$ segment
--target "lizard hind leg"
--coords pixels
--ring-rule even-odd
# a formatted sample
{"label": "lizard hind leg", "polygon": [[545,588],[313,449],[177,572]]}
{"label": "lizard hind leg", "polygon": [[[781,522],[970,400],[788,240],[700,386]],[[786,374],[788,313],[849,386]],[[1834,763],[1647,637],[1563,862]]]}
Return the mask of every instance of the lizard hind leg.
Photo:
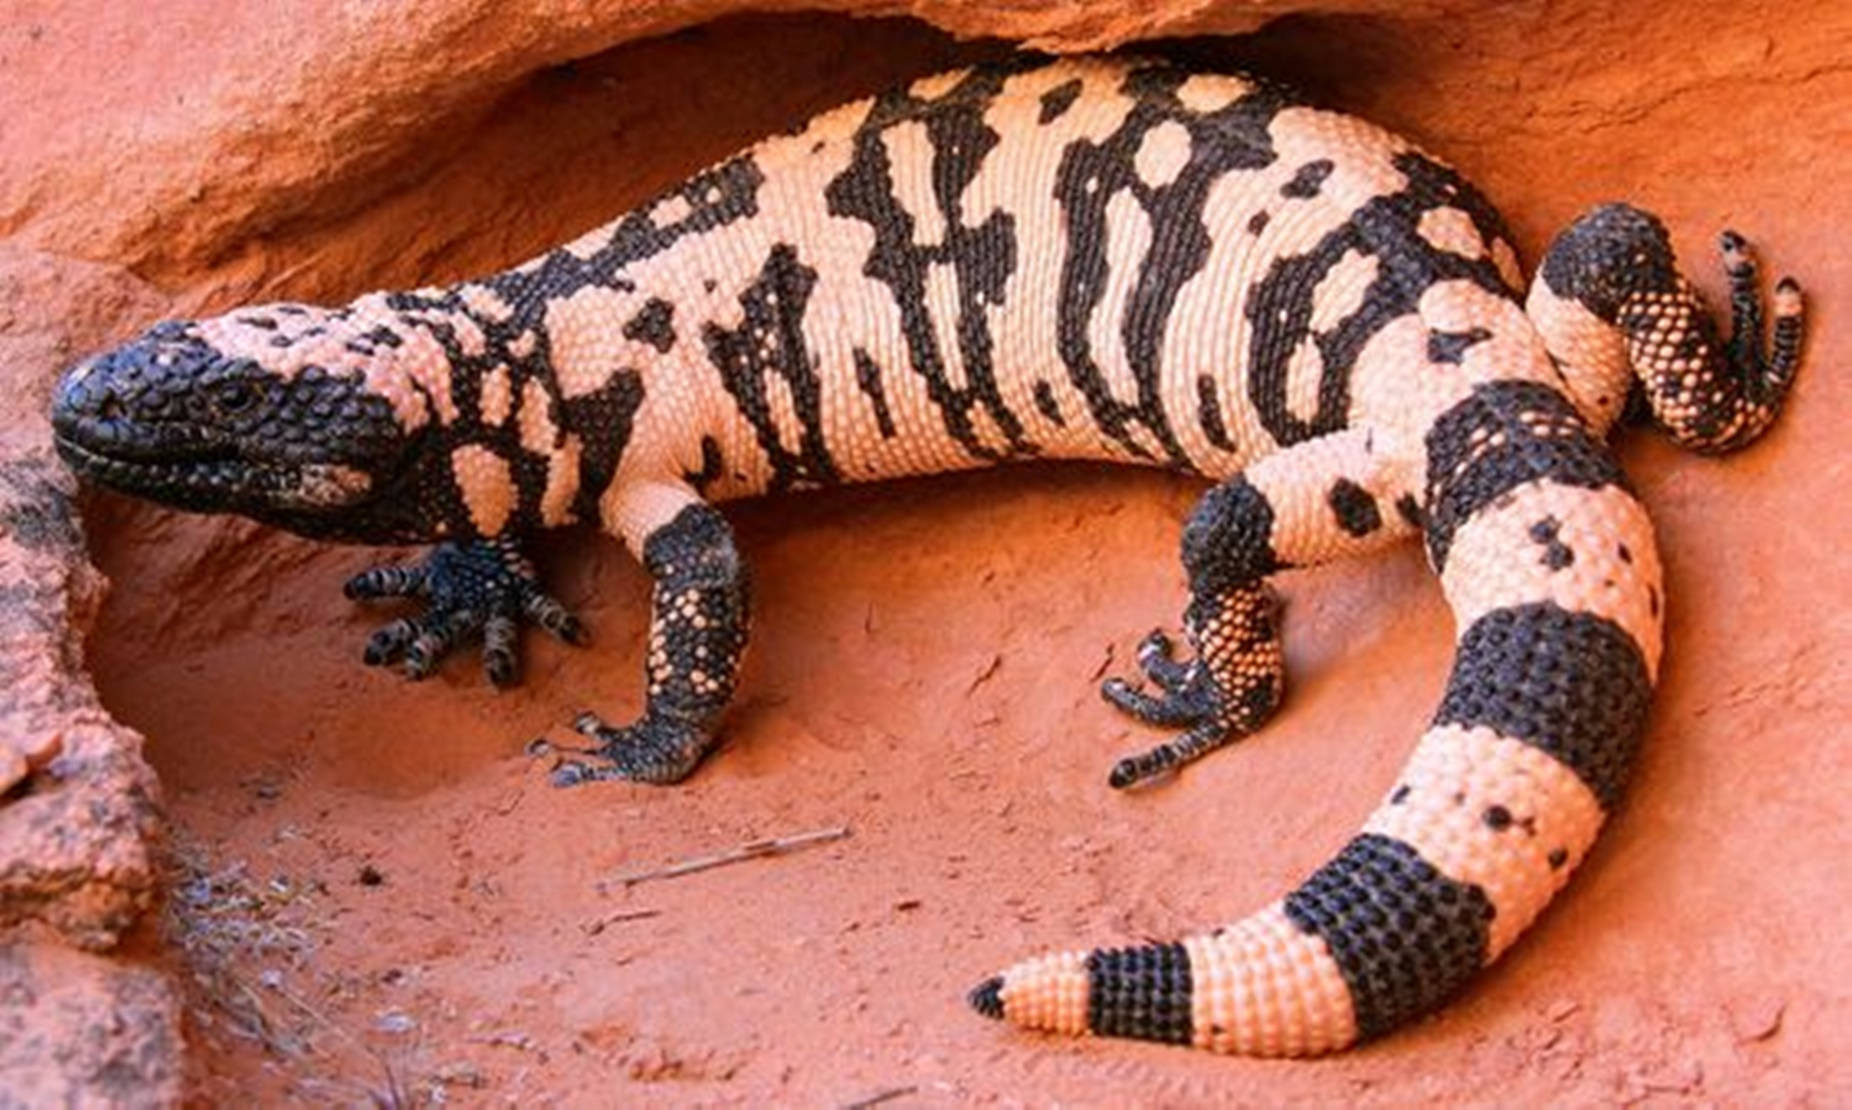
{"label": "lizard hind leg", "polygon": [[1804,307],[1799,284],[1786,276],[1775,285],[1771,342],[1754,255],[1746,239],[1731,230],[1721,234],[1720,248],[1730,289],[1732,330],[1724,342],[1707,306],[1678,268],[1665,227],[1651,214],[1621,203],[1593,208],[1562,233],[1549,248],[1530,293],[1527,309],[1583,412],[1602,428],[1618,416],[1633,379],[1655,425],[1681,446],[1706,454],[1722,454],[1751,444],[1775,421],[1793,381],[1803,349]]}
{"label": "lizard hind leg", "polygon": [[1275,571],[1377,549],[1414,532],[1413,519],[1389,507],[1408,493],[1410,478],[1382,437],[1360,427],[1301,443],[1265,459],[1206,493],[1183,531],[1182,558],[1191,585],[1183,625],[1194,658],[1182,663],[1172,657],[1168,638],[1156,631],[1142,641],[1138,654],[1140,668],[1158,692],[1150,693],[1114,676],[1101,683],[1105,699],[1144,723],[1183,729],[1170,740],[1116,762],[1108,781],[1120,789],[1179,767],[1259,728],[1280,704],[1286,682],[1277,597],[1265,579]]}

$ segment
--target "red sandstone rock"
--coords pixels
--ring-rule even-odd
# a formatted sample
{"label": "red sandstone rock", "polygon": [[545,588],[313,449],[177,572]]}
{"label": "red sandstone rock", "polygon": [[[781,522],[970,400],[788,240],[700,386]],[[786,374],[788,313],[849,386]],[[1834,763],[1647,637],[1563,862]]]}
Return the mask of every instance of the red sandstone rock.
{"label": "red sandstone rock", "polygon": [[405,187],[428,161],[417,152],[456,152],[468,130],[534,73],[730,14],[830,10],[869,16],[911,15],[962,37],[1004,37],[1052,50],[1101,49],[1144,38],[1249,30],[1282,11],[1445,10],[1468,0],[1298,0],[1203,0],[1128,4],[1120,0],[1025,0],[989,5],[960,0],[517,0],[390,0],[343,9],[338,16],[314,0],[228,5],[209,0],[167,0],[147,8],[89,0],[74,4],[29,3],[8,17],[8,69],[34,110],[8,120],[8,141],[33,156],[0,164],[0,232],[54,251],[123,262],[143,273],[191,283],[202,269],[252,259],[258,240],[291,235],[307,224],[327,224]]}
{"label": "red sandstone rock", "polygon": [[0,944],[0,1092],[9,1106],[159,1106],[177,1102],[181,1094],[179,1006],[170,982],[160,972],[44,944]]}
{"label": "red sandstone rock", "polygon": [[[1164,934],[1250,909],[1329,854],[1392,778],[1444,673],[1446,618],[1414,552],[1288,579],[1291,703],[1264,734],[1137,798],[1104,789],[1110,758],[1146,740],[1098,706],[1087,679],[1178,606],[1174,525],[1198,491],[1167,475],[1039,469],[854,491],[734,510],[761,593],[758,641],[726,748],[685,788],[550,791],[520,743],[585,706],[634,708],[644,601],[642,577],[611,544],[566,537],[548,553],[554,583],[593,619],[598,646],[584,654],[534,642],[526,687],[497,697],[464,660],[417,688],[353,664],[370,616],[346,608],[336,586],[366,555],[97,498],[85,514],[98,560],[116,583],[89,651],[108,705],[146,735],[176,817],[222,866],[268,894],[220,894],[301,946],[233,954],[240,975],[314,1000],[320,1023],[266,993],[320,1052],[272,1058],[218,1025],[197,1028],[192,1093],[202,1099],[380,1089],[383,1059],[410,1085],[483,1085],[494,1098],[847,1101],[910,1085],[925,1099],[1364,1101],[1664,1097],[1777,1103],[1852,1091],[1842,1032],[1852,1004],[1841,915],[1851,751],[1838,742],[1852,698],[1843,437],[1852,261],[1837,238],[1852,131],[1852,9],[1837,3],[1609,7],[1576,0],[1547,6],[1439,4],[1400,14],[1291,19],[1239,44],[1187,49],[1246,62],[1407,132],[1460,165],[1501,204],[1529,258],[1580,207],[1621,196],[1660,210],[1710,292],[1709,241],[1727,221],[1806,282],[1818,325],[1792,410],[1768,441],[1741,458],[1707,463],[1634,436],[1624,452],[1668,549],[1672,623],[1665,681],[1632,798],[1575,884],[1531,937],[1455,1008],[1383,1044],[1319,1066],[1214,1059],[1148,1045],[1039,1041],[970,1019],[959,998],[971,979],[1034,947]],[[328,299],[500,267],[596,223],[708,160],[839,100],[978,52],[913,23],[822,17],[746,18],[607,49],[750,4],[414,2],[357,7],[333,28],[327,4],[83,3],[16,7],[0,18],[0,63],[13,105],[0,136],[0,390],[25,402],[0,423],[0,473],[42,507],[67,488],[43,455],[43,392],[69,357],[168,310],[148,278],[187,309],[269,294]],[[97,712],[73,636],[89,625],[97,590],[55,508],[0,524],[0,583],[26,584],[32,608],[0,613],[0,665],[41,677],[0,684],[0,751],[30,774],[0,806],[0,917],[35,916],[85,943],[106,943],[147,899],[149,784],[132,733]],[[845,3],[864,12],[914,11],[961,35],[1008,33],[1063,47],[1244,26],[1276,4]],[[857,835],[829,848],[606,898],[597,878],[754,838],[846,822]],[[50,1045],[54,1007],[31,1006],[14,1026]],[[19,543],[43,519],[56,544]]]}
{"label": "red sandstone rock", "polygon": [[94,621],[103,585],[83,555],[68,491],[73,482],[47,451],[0,460],[0,622],[0,767],[5,793],[0,802],[0,928],[28,921],[43,922],[82,947],[108,948],[152,901],[154,889],[149,840],[155,829],[155,779],[140,755],[141,738],[106,715],[82,666],[81,637]]}

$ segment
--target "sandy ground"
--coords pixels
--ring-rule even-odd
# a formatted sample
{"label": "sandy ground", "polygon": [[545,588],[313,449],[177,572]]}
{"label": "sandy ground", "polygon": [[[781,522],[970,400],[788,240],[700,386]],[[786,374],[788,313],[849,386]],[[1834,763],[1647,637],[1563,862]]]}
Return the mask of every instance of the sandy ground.
{"label": "sandy ground", "polygon": [[[1851,71],[1819,43],[1848,40],[1844,5],[1816,4],[1810,17],[1743,4],[1722,27],[1682,15],[1588,14],[1579,27],[1534,4],[1432,28],[1357,19],[1286,23],[1238,49],[1260,67],[1416,135],[1487,188],[1511,219],[1527,258],[1585,204],[1624,195],[1661,211],[1705,290],[1721,289],[1708,244],[1727,221],[1807,283],[1818,322],[1803,381],[1783,428],[1741,459],[1702,462],[1635,433],[1623,449],[1668,551],[1672,648],[1632,798],[1557,908],[1456,1006],[1387,1042],[1317,1063],[1228,1060],[1150,1044],[1044,1039],[981,1021],[964,1007],[964,989],[1020,955],[1048,947],[1166,936],[1242,913],[1282,891],[1344,842],[1392,778],[1443,684],[1451,626],[1416,551],[1286,577],[1290,704],[1264,732],[1159,787],[1124,796],[1104,784],[1111,760],[1154,739],[1097,700],[1096,677],[1126,667],[1137,639],[1180,607],[1175,530],[1201,488],[1171,475],[1092,468],[1028,468],[744,505],[731,512],[758,581],[757,638],[726,744],[685,786],[553,789],[524,745],[589,706],[621,719],[636,708],[646,580],[615,544],[585,533],[552,537],[540,552],[553,584],[595,629],[586,652],[529,638],[525,686],[497,695],[464,658],[421,686],[357,665],[360,642],[382,615],[343,602],[338,584],[373,555],[97,498],[87,508],[97,560],[116,585],[91,648],[105,699],[147,737],[175,822],[180,886],[139,949],[188,976],[194,1095],[203,1102],[384,1096],[534,1103],[1110,1103],[1490,1101],[1832,1103],[1852,1096],[1844,1033],[1852,987],[1845,930],[1849,568],[1844,433],[1852,261],[1843,240]],[[516,260],[762,132],[960,53],[919,26],[798,19],[731,23],[615,52],[522,89],[471,144],[367,216],[451,228],[389,272],[351,276],[352,289],[446,277]],[[767,837],[837,827],[850,835],[781,857],[626,887],[613,877]]]}

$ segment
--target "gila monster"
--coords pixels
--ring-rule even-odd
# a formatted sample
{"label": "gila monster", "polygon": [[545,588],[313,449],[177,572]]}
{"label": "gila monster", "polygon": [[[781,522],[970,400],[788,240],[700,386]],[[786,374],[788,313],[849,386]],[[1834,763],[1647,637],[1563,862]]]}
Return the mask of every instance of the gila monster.
{"label": "gila monster", "polygon": [[370,294],[335,309],[286,302],[153,326],[142,338],[76,365],[54,395],[55,441],[71,468],[101,484],[189,510],[240,513],[308,536],[364,543],[437,542],[425,563],[357,575],[350,597],[416,596],[428,610],[377,631],[365,656],[424,676],[456,642],[480,636],[489,680],[512,681],[521,619],[577,642],[581,626],[541,588],[519,542],[538,529],[592,522],[621,538],[654,579],[643,712],[621,727],[584,714],[576,726],[596,746],[555,767],[555,782],[682,780],[713,745],[747,639],[748,575],[717,501],[1028,459],[1104,459],[1180,470],[1214,482],[1182,528],[1187,661],[1156,631],[1138,649],[1144,683],[1107,679],[1105,699],[1173,737],[1114,766],[1112,786],[1149,780],[1259,727],[1281,702],[1284,663],[1268,576],[1420,537],[1457,621],[1457,652],[1440,706],[1403,772],[1358,835],[1288,895],[1244,920],[1175,942],[1063,952],[1020,963],[970,993],[978,1012],[1032,1028],[1144,1038],[1256,1055],[1317,1055],[1377,1036],[1439,1006],[1516,939],[1584,857],[1627,780],[1661,655],[1661,566],[1649,521],[1603,437],[1628,412],[1702,453],[1746,446],[1776,418],[1801,355],[1801,292],[1790,279],[1776,286],[1771,339],[1748,245],[1723,235],[1734,331],[1724,342],[1652,215],[1618,203],[1592,209],[1553,243],[1528,294],[1501,217],[1457,172],[1399,138],[1263,80],[1131,59],[1023,59],[947,73],[831,112],[696,175],[615,221],[513,269],[454,285]]}

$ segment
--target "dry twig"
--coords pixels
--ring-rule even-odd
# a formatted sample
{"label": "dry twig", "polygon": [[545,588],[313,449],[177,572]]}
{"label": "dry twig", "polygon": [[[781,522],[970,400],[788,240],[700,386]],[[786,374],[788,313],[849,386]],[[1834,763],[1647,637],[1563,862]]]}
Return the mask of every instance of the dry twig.
{"label": "dry twig", "polygon": [[845,1104],[842,1110],[866,1110],[892,1100],[916,1093],[918,1089],[917,1085],[909,1085],[883,1090],[864,1098]]}
{"label": "dry twig", "polygon": [[581,930],[588,936],[597,935],[610,925],[656,917],[662,913],[656,909],[642,909],[611,914],[581,924]]}
{"label": "dry twig", "polygon": [[665,866],[624,873],[598,882],[600,892],[616,887],[628,888],[642,882],[678,877],[751,859],[783,854],[802,847],[846,838],[851,832],[845,825],[831,828],[751,841],[717,853],[691,858]]}

